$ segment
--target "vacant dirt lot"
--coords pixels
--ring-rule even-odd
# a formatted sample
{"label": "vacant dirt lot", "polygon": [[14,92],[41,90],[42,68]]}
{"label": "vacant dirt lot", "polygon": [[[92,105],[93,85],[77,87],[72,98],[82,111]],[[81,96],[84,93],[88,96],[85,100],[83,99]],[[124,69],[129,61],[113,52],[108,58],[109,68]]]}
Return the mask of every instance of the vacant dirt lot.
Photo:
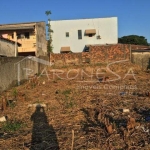
{"label": "vacant dirt lot", "polygon": [[5,150],[25,150],[29,149],[38,150],[53,150],[57,149],[64,150],[131,150],[150,150],[150,73],[146,72],[142,72],[140,68],[127,62],[117,64],[113,64],[107,67],[106,64],[88,65],[58,68],[46,68],[43,73],[44,75],[40,75],[36,76],[20,86],[11,89],[2,93],[1,96],[1,112],[0,117],[4,116],[8,117],[7,122],[0,122],[0,149]]}

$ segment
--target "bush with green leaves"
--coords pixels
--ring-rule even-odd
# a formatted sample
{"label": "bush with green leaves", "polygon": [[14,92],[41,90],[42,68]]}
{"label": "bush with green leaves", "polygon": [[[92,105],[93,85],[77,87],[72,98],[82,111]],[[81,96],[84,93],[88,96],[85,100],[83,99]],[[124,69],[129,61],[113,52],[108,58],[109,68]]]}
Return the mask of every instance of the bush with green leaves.
{"label": "bush with green leaves", "polygon": [[23,127],[24,125],[21,121],[13,120],[9,121],[8,121],[4,123],[3,124],[1,130],[5,132],[13,132],[17,131]]}

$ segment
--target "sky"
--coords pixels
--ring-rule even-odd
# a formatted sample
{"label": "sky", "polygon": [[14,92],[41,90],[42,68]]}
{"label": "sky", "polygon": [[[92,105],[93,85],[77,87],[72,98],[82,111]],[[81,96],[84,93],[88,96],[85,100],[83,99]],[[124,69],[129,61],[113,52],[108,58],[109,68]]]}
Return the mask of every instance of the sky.
{"label": "sky", "polygon": [[118,17],[118,37],[126,36],[127,35],[135,35],[144,36],[148,41],[150,44],[150,0],[94,0],[23,0],[25,1],[17,0],[1,0],[0,7],[0,24],[15,23],[23,22],[46,21],[47,21],[47,16],[45,15],[45,11],[49,10],[52,12],[51,16],[51,20],[62,20],[77,19],[94,18],[117,17]]}

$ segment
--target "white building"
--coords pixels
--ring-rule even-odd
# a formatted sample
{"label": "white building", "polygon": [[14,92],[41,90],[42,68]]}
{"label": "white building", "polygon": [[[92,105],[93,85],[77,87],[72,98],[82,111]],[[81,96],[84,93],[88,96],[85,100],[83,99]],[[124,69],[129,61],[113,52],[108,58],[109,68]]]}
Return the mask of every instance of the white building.
{"label": "white building", "polygon": [[53,29],[52,38],[53,42],[52,43],[53,47],[53,51],[54,53],[58,53],[71,50],[73,52],[81,52],[84,50],[85,46],[86,45],[105,44],[117,44],[118,42],[118,24],[117,17],[112,17],[108,18],[98,18],[88,19],[68,20],[64,20],[52,21],[50,22],[51,26],[52,31]]}

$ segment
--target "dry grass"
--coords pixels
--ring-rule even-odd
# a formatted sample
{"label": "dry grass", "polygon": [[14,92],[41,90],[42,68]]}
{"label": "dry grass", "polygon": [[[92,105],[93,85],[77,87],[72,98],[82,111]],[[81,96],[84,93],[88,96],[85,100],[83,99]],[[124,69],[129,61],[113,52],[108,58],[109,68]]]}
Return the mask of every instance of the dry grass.
{"label": "dry grass", "polygon": [[[0,140],[0,149],[24,150],[31,149],[49,149],[53,150],[56,149],[67,150],[72,148],[72,144],[74,150],[104,150],[108,149],[117,150],[121,150],[144,149],[142,150],[150,149],[150,139],[149,132],[143,131],[150,129],[150,125],[148,121],[145,120],[150,112],[150,96],[146,93],[150,91],[150,74],[145,73],[135,66],[128,63],[122,65],[111,65],[112,69],[123,77],[125,72],[126,74],[130,65],[136,72],[137,83],[134,79],[128,78],[124,80],[103,83],[97,82],[76,82],[79,81],[89,81],[90,77],[86,75],[82,78],[80,76],[75,79],[71,79],[69,80],[57,78],[53,79],[51,74],[49,82],[46,77],[42,77],[38,78],[38,83],[33,86],[29,86],[27,83],[1,94],[7,99],[7,95],[13,99],[15,104],[14,107],[7,106],[5,110],[1,112],[1,116],[6,115],[8,116],[8,120],[19,120],[25,125],[14,132],[2,132],[2,122],[0,125],[1,129]],[[28,108],[28,104],[34,104],[37,103],[43,103],[47,105],[47,107],[40,110],[33,108]],[[138,89],[117,89],[112,87],[121,85],[136,85]],[[111,79],[115,76],[106,70],[105,75]],[[81,68],[77,67],[74,69],[84,69],[90,72],[92,68],[83,66]],[[123,113],[122,108],[131,110],[129,113]],[[129,119],[128,115],[135,119],[134,123]],[[95,70],[101,66],[91,66]],[[69,75],[76,76],[76,72],[73,72]],[[93,77],[94,81],[98,81],[94,75]],[[72,140],[72,131],[74,134],[74,140]],[[70,69],[69,67],[63,69],[66,71]],[[127,127],[132,124],[132,129]],[[66,73],[60,76],[66,77]]]}

